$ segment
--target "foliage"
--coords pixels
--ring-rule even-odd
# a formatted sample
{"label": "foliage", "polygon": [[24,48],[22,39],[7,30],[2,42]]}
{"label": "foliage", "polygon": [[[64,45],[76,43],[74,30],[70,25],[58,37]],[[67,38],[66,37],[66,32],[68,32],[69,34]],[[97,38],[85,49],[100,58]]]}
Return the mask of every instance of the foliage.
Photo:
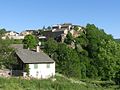
{"label": "foliage", "polygon": [[0,46],[0,68],[6,68],[11,69],[12,67],[12,65],[16,63],[16,58],[14,56],[15,52],[14,52],[13,48],[11,48],[9,47],[11,43],[12,42],[8,39],[4,40],[0,39],[0,43],[1,41]]}
{"label": "foliage", "polygon": [[[69,33],[68,33],[65,40],[63,44],[59,43],[57,44],[55,48],[54,45],[49,44],[49,48],[46,47],[46,52],[49,52],[54,55],[53,56],[52,58],[56,61],[56,68],[57,72],[61,73],[68,76],[77,77],[73,74],[76,74],[80,79],[80,77],[85,79],[86,78],[96,79],[103,80],[113,80],[116,82],[118,81],[119,83],[119,75],[118,71],[120,71],[120,43],[115,41],[112,36],[105,33],[103,29],[100,29],[93,24],[87,24],[85,28],[85,32],[87,33],[81,32],[79,36],[75,38],[72,38],[72,36],[69,31]],[[73,40],[75,44],[75,49],[69,48],[70,45]],[[51,50],[48,49],[51,48]],[[116,79],[117,77],[118,79],[118,80]],[[49,42],[48,40],[47,42]],[[55,49],[52,49],[53,48]],[[51,51],[52,50],[54,51]]]}
{"label": "foliage", "polygon": [[47,29],[50,30],[52,29],[51,26],[48,26]]}
{"label": "foliage", "polygon": [[10,42],[11,40],[11,44],[22,44],[23,42],[23,40],[15,39],[11,39]]}
{"label": "foliage", "polygon": [[35,48],[35,47],[38,43],[38,39],[33,35],[26,35],[23,41],[24,45],[24,48],[28,48],[31,49]]}
{"label": "foliage", "polygon": [[41,37],[44,33],[44,29],[38,29],[38,35],[41,35]]}
{"label": "foliage", "polygon": [[119,71],[117,72],[116,72],[114,80],[116,83],[116,84],[120,85],[120,71]]}
{"label": "foliage", "polygon": [[51,57],[57,49],[57,45],[58,45],[56,41],[52,38],[49,38],[47,42],[45,44],[44,49],[47,54]]}
{"label": "foliage", "polygon": [[57,54],[58,56],[56,61],[57,67],[55,68],[58,68],[58,72],[59,72],[70,77],[75,77],[79,78],[80,76],[80,65],[79,58],[76,52],[77,51],[75,51],[72,49],[66,46],[68,45],[65,44],[60,44],[58,45]]}
{"label": "foliage", "polygon": [[[119,53],[120,47],[119,49],[119,44],[114,41],[111,35],[107,35],[103,30],[98,28],[94,25],[92,24],[88,24],[86,27],[86,38],[87,38],[89,43],[88,44],[84,49],[86,49],[88,52],[89,58],[91,58],[90,63],[91,64],[90,67],[93,66],[92,67],[92,71],[90,71],[92,73],[93,71],[93,74],[96,78],[98,74],[99,76],[99,78],[100,76],[102,80],[112,80],[115,76],[115,74],[118,68],[118,65],[116,63],[117,59],[116,61],[117,58],[119,62]],[[89,67],[88,72],[89,70],[90,69]],[[97,67],[97,71],[96,69]]]}
{"label": "foliage", "polygon": [[29,69],[29,64],[26,64],[25,67],[25,73],[26,71],[28,76],[29,75],[29,71],[30,67]]}
{"label": "foliage", "polygon": [[4,35],[6,31],[6,29],[2,28],[4,29],[0,29],[0,37]]}
{"label": "foliage", "polygon": [[66,44],[58,43],[53,39],[50,38],[45,44],[45,48],[44,48],[46,53],[55,60],[56,64],[56,71],[57,71],[65,75],[73,77],[80,77],[80,71],[78,66],[80,66],[79,62],[79,58],[76,52],[77,51],[75,51],[67,46]]}
{"label": "foliage", "polygon": [[78,25],[77,27],[76,25],[74,28],[75,31],[78,31],[79,29]]}
{"label": "foliage", "polygon": [[73,42],[73,38],[71,33],[69,31],[68,34],[67,33],[65,40],[63,41],[67,44],[71,44]]}

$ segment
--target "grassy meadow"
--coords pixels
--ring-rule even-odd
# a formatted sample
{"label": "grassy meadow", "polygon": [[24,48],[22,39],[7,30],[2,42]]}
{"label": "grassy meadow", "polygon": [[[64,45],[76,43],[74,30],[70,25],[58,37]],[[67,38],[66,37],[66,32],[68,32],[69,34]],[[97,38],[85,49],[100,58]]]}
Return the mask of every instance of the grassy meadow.
{"label": "grassy meadow", "polygon": [[80,83],[76,82],[78,81],[73,81],[70,79],[69,79],[62,77],[56,76],[55,79],[42,80],[34,79],[29,80],[23,79],[19,77],[20,78],[11,77],[13,78],[6,78],[0,77],[0,90],[115,90],[115,87],[112,86],[102,87],[102,85],[96,83],[95,85],[95,83],[85,82],[80,81]]}

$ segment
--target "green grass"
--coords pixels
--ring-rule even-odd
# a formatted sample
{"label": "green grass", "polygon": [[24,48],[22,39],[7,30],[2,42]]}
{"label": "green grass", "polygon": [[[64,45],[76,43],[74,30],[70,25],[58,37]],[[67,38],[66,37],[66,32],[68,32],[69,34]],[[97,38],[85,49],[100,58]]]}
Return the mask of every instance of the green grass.
{"label": "green grass", "polygon": [[0,90],[114,90],[114,88],[110,87],[105,88],[105,87],[100,86],[96,84],[93,84],[86,82],[86,85],[83,84],[73,83],[69,80],[63,77],[56,76],[55,79],[56,77],[56,81],[52,81],[52,79],[44,80],[36,80],[38,79],[27,80],[20,78],[2,78],[1,76],[0,81]]}

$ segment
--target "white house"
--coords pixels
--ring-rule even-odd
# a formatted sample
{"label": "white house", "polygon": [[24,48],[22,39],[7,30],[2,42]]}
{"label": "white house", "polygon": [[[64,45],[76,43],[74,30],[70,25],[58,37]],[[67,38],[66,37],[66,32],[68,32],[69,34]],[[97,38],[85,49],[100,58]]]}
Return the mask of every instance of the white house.
{"label": "white house", "polygon": [[47,55],[42,51],[38,49],[36,50],[39,52],[33,51],[31,51],[27,49],[18,48],[16,51],[16,54],[18,58],[20,65],[20,66],[23,70],[23,72],[25,72],[25,68],[27,64],[29,67],[29,76],[31,77],[38,78],[47,79],[45,78],[53,77],[55,74],[55,61],[53,60]]}
{"label": "white house", "polygon": [[20,34],[18,32],[12,31],[7,31],[5,34],[5,36],[18,36]]}

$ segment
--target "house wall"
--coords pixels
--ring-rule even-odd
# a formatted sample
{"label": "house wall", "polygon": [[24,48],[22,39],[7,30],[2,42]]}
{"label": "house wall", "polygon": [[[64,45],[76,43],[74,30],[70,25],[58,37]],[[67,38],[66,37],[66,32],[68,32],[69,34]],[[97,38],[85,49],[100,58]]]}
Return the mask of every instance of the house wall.
{"label": "house wall", "polygon": [[[51,77],[55,75],[55,63],[46,63],[42,64],[38,64],[38,68],[36,70],[34,67],[35,64],[29,64],[29,70],[30,68],[29,72],[29,76],[36,78],[47,78]],[[47,68],[47,64],[50,64],[50,68]]]}
{"label": "house wall", "polygon": [[18,36],[18,33],[12,31],[7,33],[6,32],[5,36]]}
{"label": "house wall", "polygon": [[25,36],[14,36],[13,39],[24,39]]}

